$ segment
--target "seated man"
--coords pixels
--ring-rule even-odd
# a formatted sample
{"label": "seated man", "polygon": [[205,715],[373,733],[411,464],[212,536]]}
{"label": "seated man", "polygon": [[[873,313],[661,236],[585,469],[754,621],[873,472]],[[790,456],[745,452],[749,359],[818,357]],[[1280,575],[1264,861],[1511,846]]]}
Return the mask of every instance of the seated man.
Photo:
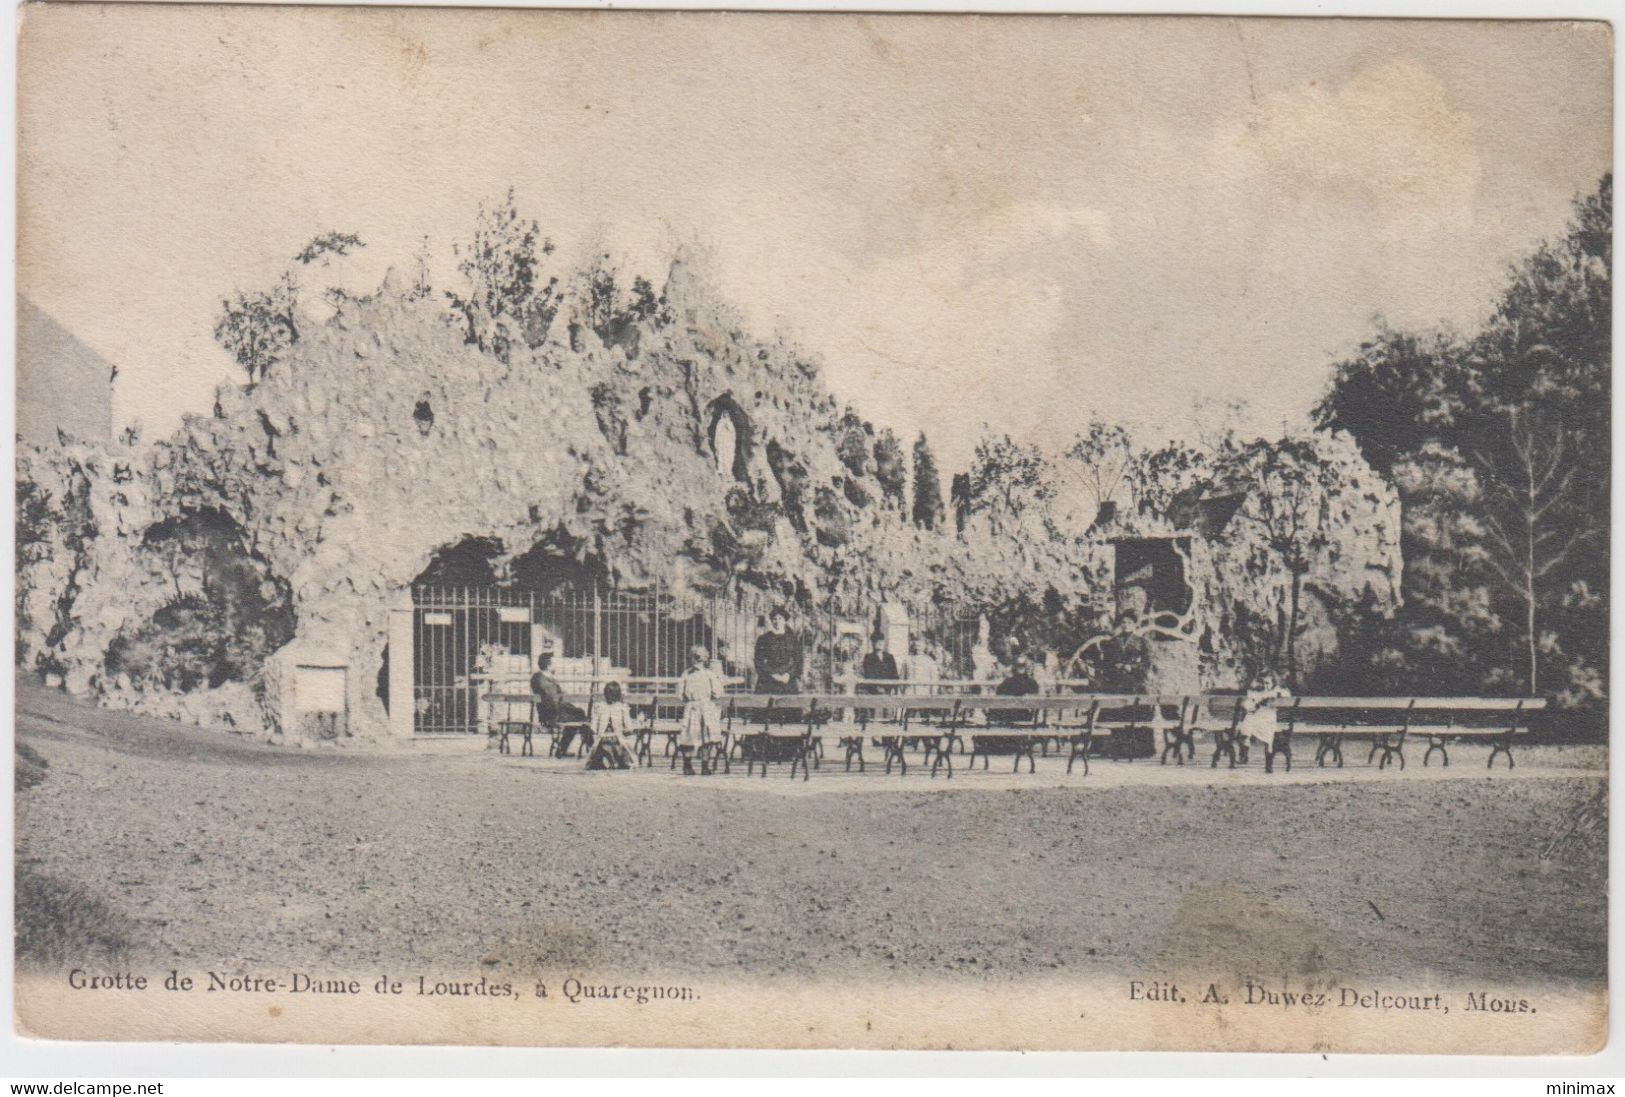
{"label": "seated man", "polygon": [[[535,702],[536,718],[541,725],[560,730],[560,734],[554,752],[557,757],[566,757],[577,726],[585,723],[588,715],[578,707],[565,701],[562,687],[551,675],[552,652],[545,650],[538,656],[538,670],[531,676],[530,685]],[[592,742],[591,728],[581,727],[585,745],[590,747]]]}
{"label": "seated man", "polygon": [[[1029,660],[1019,656],[1015,659],[1012,672],[994,689],[998,696],[1034,696],[1040,692],[1038,683],[1032,674]],[[1033,711],[1028,709],[988,709],[987,716],[989,724],[1026,725],[1034,724]]]}
{"label": "seated man", "polygon": [[[894,688],[875,684],[879,681],[895,681],[899,679],[899,671],[895,657],[886,649],[884,635],[876,633],[872,639],[871,650],[864,656],[860,671],[861,677],[867,683],[856,687],[859,694],[876,694],[892,692]],[[877,714],[871,709],[860,709],[857,714],[860,721],[875,719]],[[890,712],[881,712],[879,719],[890,719]]]}

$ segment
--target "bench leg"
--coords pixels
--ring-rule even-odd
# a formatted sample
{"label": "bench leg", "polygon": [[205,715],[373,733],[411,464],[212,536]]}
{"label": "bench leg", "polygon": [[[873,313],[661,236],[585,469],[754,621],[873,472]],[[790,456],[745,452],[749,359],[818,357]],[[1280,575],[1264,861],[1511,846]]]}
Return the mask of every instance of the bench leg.
{"label": "bench leg", "polygon": [[939,741],[937,748],[932,757],[930,774],[933,779],[936,775],[939,766],[946,766],[948,780],[953,777],[953,762],[951,750],[945,749],[943,743]]}
{"label": "bench leg", "polygon": [[900,738],[887,738],[882,740],[883,747],[885,754],[885,773],[889,775],[894,761],[899,765],[899,774],[906,777],[907,764],[904,741]]}
{"label": "bench leg", "polygon": [[864,772],[864,763],[861,740],[853,737],[845,737],[840,741],[845,753],[844,762],[846,771],[850,772],[853,760],[857,759],[860,769],[860,773]]}
{"label": "bench leg", "polygon": [[1428,748],[1424,755],[1424,767],[1429,766],[1432,753],[1436,750],[1441,754],[1442,766],[1448,768],[1449,760],[1444,737],[1440,736],[1430,736]]}
{"label": "bench leg", "polygon": [[1405,760],[1401,746],[1387,739],[1382,739],[1379,744],[1382,752],[1378,766],[1379,770],[1384,769],[1391,760],[1397,759],[1399,769],[1403,770],[1405,766]]}
{"label": "bench leg", "polygon": [[1236,753],[1235,736],[1228,732],[1218,732],[1215,736],[1215,748],[1210,764],[1210,768],[1217,768],[1218,763],[1221,756],[1227,756],[1229,760],[1229,769],[1235,769],[1237,757]]}
{"label": "bench leg", "polygon": [[532,729],[527,725],[522,732],[522,738],[521,755],[534,757],[533,736]]}
{"label": "bench leg", "polygon": [[1342,768],[1344,763],[1341,751],[1341,736],[1337,734],[1322,734],[1319,739],[1316,756],[1316,765],[1322,767],[1326,764],[1326,758],[1335,758],[1338,768]]}
{"label": "bench leg", "polygon": [[1019,764],[1024,756],[1029,763],[1029,773],[1035,773],[1034,743],[1030,740],[1022,743],[1018,743],[1014,757],[1013,772],[1019,772]]}
{"label": "bench leg", "polygon": [[1506,758],[1508,769],[1516,768],[1512,753],[1510,738],[1506,739],[1499,739],[1492,744],[1492,749],[1488,759],[1487,768],[1493,769],[1495,759],[1498,754],[1504,754]]}

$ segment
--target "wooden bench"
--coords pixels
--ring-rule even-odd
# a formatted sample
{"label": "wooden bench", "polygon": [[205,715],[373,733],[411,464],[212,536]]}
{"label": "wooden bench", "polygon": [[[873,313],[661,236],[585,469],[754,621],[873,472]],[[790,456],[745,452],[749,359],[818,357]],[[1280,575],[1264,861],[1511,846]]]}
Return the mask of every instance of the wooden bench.
{"label": "wooden bench", "polygon": [[1442,765],[1449,766],[1448,742],[1459,740],[1489,740],[1491,747],[1486,768],[1493,768],[1497,756],[1505,755],[1509,769],[1516,765],[1511,750],[1516,737],[1530,733],[1533,715],[1544,710],[1547,702],[1541,698],[1438,697],[1388,698],[1304,697],[1283,702],[1277,717],[1291,730],[1300,726],[1319,735],[1316,763],[1322,766],[1334,758],[1337,766],[1343,766],[1342,744],[1345,739],[1370,739],[1367,764],[1376,759],[1379,770],[1395,762],[1402,770],[1405,765],[1404,748],[1408,737],[1421,736],[1429,741],[1422,762],[1428,766],[1435,751],[1440,755]]}
{"label": "wooden bench", "polygon": [[820,761],[822,744],[815,732],[833,717],[833,708],[820,703],[822,698],[812,695],[768,695],[735,695],[728,697],[724,713],[725,734],[731,737],[747,767],[747,776],[753,775],[758,764],[765,779],[769,763],[789,761],[791,779],[800,771],[804,781],[809,780],[811,771]]}

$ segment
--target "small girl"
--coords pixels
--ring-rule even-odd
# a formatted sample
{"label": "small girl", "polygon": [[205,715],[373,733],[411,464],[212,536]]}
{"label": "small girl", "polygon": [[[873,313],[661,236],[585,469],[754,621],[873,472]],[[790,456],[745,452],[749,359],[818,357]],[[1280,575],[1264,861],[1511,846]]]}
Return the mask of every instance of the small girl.
{"label": "small girl", "polygon": [[1247,746],[1250,740],[1259,740],[1265,752],[1267,773],[1273,771],[1275,735],[1278,729],[1275,702],[1290,695],[1279,683],[1273,672],[1266,669],[1254,677],[1242,700],[1244,714],[1238,729],[1241,733],[1242,763],[1246,763]]}
{"label": "small girl", "polygon": [[722,681],[711,668],[706,647],[697,645],[691,649],[690,669],[680,679],[678,685],[679,699],[684,703],[681,732],[678,741],[678,751],[682,759],[684,774],[693,775],[693,760],[707,742],[721,739],[719,702],[725,692]]}
{"label": "small girl", "polygon": [[630,769],[631,757],[621,737],[631,732],[631,715],[619,682],[610,682],[605,685],[601,703],[594,708],[592,722],[596,742],[587,763],[587,769]]}

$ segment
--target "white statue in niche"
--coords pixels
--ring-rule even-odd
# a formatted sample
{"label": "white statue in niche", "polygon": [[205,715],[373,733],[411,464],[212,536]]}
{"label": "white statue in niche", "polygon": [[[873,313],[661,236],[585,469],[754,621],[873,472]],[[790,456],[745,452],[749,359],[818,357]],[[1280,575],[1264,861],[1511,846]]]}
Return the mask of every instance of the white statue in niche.
{"label": "white statue in niche", "polygon": [[712,448],[718,472],[726,477],[732,477],[737,451],[738,440],[736,428],[730,415],[722,414],[717,417],[712,433]]}

